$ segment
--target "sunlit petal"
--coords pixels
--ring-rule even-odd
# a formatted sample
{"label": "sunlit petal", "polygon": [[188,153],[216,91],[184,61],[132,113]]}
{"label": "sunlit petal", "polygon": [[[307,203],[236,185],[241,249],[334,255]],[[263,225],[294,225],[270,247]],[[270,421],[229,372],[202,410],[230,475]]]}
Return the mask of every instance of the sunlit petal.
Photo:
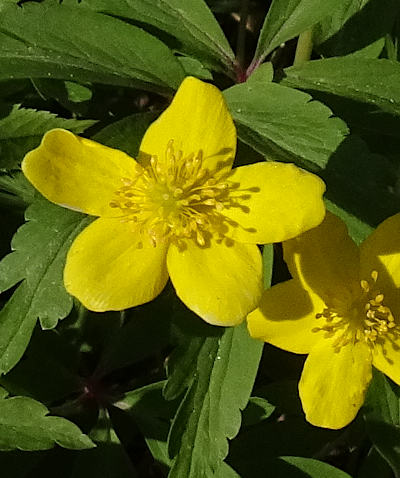
{"label": "sunlit petal", "polygon": [[150,245],[147,237],[142,237],[138,232],[134,230],[131,223],[122,222],[118,219],[112,218],[100,218],[95,221],[82,232],[75,240],[68,253],[64,274],[64,283],[69,293],[79,299],[87,309],[99,312],[109,310],[120,310],[142,304],[151,300],[159,294],[166,284],[168,277],[166,266],[166,256],[167,246],[159,243],[155,248]]}
{"label": "sunlit petal", "polygon": [[284,241],[320,224],[325,214],[325,209],[322,198],[325,188],[324,183],[316,176],[292,165],[274,162],[264,162],[237,168],[233,170],[228,181],[235,186],[230,196],[236,199],[235,204],[221,212],[237,225],[231,228],[229,234],[232,238],[241,242],[256,243],[268,243]]}
{"label": "sunlit petal", "polygon": [[27,154],[22,163],[22,170],[30,182],[49,200],[62,206],[97,216],[113,216],[120,215],[120,211],[111,208],[110,204],[116,191],[122,186],[121,178],[133,178],[137,176],[136,161],[122,152],[102,145],[93,141],[79,137],[68,131],[60,129],[55,129],[45,133],[40,146]]}
{"label": "sunlit petal", "polygon": [[236,325],[243,321],[248,313],[256,308],[262,293],[262,265],[260,252],[257,246],[235,243],[231,240],[228,246],[225,242],[219,244],[212,240],[208,246],[201,247],[192,241],[186,241],[183,248],[173,244],[169,249],[167,259],[168,270],[173,284],[180,299],[193,311],[210,324],[219,325]]}
{"label": "sunlit petal", "polygon": [[220,170],[220,173],[225,172],[231,168],[236,152],[236,130],[222,94],[216,87],[192,77],[187,77],[180,86],[171,104],[147,130],[141,144],[140,149],[139,161],[145,164],[150,156],[157,156],[159,162],[165,161],[168,143],[173,140],[173,147],[176,157],[179,157],[180,150],[185,158],[192,154],[196,156],[198,152],[202,150],[203,162],[203,167],[213,171]]}
{"label": "sunlit petal", "polygon": [[315,346],[306,360],[299,385],[299,391],[302,404],[307,419],[311,424],[325,428],[338,429],[347,425],[354,419],[363,403],[368,385],[372,377],[371,356],[370,348],[363,342],[358,342],[353,345],[349,344],[340,348],[340,352],[336,352],[331,342],[335,339],[325,339]]}

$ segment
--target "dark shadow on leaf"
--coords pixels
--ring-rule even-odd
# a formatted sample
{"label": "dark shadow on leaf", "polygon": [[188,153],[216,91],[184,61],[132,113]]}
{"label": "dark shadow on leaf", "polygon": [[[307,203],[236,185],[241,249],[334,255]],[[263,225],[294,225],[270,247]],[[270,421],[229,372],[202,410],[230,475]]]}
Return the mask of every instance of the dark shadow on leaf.
{"label": "dark shadow on leaf", "polygon": [[362,136],[364,140],[368,143],[370,133],[382,135],[400,139],[400,117],[386,112],[375,105],[368,103],[364,103],[357,100],[312,89],[305,90],[311,94],[314,99],[327,105],[332,111],[334,115],[343,119],[350,128],[353,134]]}
{"label": "dark shadow on leaf", "polygon": [[286,477],[295,478],[310,478],[310,475],[306,472],[305,472],[293,465],[284,461],[279,458],[269,461],[268,466],[268,470],[269,474],[275,478],[288,478]]}
{"label": "dark shadow on leaf", "polygon": [[346,55],[361,49],[390,33],[394,23],[400,12],[397,0],[369,0],[364,7],[347,20],[347,21],[339,31],[324,42],[319,48],[322,52],[326,52],[330,56]]}
{"label": "dark shadow on leaf", "polygon": [[367,420],[366,426],[368,435],[378,450],[390,464],[396,473],[396,476],[399,476],[400,470],[400,427],[380,421],[371,420]]}
{"label": "dark shadow on leaf", "polygon": [[400,211],[400,197],[392,192],[394,185],[394,177],[390,175],[391,165],[385,157],[370,153],[364,142],[357,136],[349,135],[331,157],[326,168],[321,174],[327,185],[326,197],[347,211],[375,228],[382,220]]}
{"label": "dark shadow on leaf", "polygon": [[[8,116],[10,113],[12,109],[13,105],[8,103],[6,103],[0,100],[0,119],[1,119]],[[1,150],[0,152],[1,154]]]}
{"label": "dark shadow on leaf", "polygon": [[173,307],[173,312],[172,327],[174,328],[174,332],[176,336],[183,338],[184,341],[187,341],[189,337],[211,337],[222,336],[224,329],[223,327],[213,326],[208,324],[197,315],[189,309],[177,298],[174,302]]}

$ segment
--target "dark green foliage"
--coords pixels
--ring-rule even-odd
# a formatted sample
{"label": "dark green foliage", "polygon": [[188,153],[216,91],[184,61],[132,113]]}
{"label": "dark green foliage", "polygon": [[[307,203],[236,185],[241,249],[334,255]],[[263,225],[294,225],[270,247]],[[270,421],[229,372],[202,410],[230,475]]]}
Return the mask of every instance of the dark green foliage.
{"label": "dark green foliage", "polygon": [[16,397],[0,399],[0,450],[45,450],[53,447],[56,443],[65,448],[78,449],[92,448],[94,444],[87,436],[83,435],[77,427],[63,418],[47,416],[48,410],[41,404],[27,397]]}
{"label": "dark green foliage", "polygon": [[39,319],[43,329],[50,329],[55,327],[60,319],[68,315],[72,307],[72,300],[63,286],[62,273],[66,255],[74,237],[91,221],[83,215],[66,209],[60,209],[39,196],[27,210],[25,217],[28,222],[19,229],[13,239],[12,247],[15,251],[5,257],[0,264],[0,290],[4,291],[21,282],[11,298],[0,313],[0,373],[7,373],[18,362],[25,350],[36,322]]}
{"label": "dark green foliage", "polygon": [[[296,388],[305,359],[249,338],[245,323],[232,329],[206,325],[179,302],[170,283],[156,300],[124,312],[91,313],[67,294],[63,284],[65,258],[73,239],[94,219],[47,202],[25,179],[19,167],[24,155],[39,144],[44,133],[53,128],[65,128],[137,157],[146,128],[162,113],[185,76],[190,75],[212,82],[222,90],[235,122],[239,139],[236,166],[266,160],[289,161],[322,177],[327,185],[326,207],[344,220],[353,238],[359,245],[381,221],[400,210],[400,8],[398,0],[63,0],[0,0],[0,307],[0,470],[7,478],[86,478],[256,478],[387,478],[400,477],[399,387],[376,371],[361,413],[346,429],[335,431],[310,426],[305,420]],[[264,288],[289,278],[279,245],[264,245],[263,250]],[[308,31],[310,55],[294,65],[295,50],[303,46],[296,38]]]}

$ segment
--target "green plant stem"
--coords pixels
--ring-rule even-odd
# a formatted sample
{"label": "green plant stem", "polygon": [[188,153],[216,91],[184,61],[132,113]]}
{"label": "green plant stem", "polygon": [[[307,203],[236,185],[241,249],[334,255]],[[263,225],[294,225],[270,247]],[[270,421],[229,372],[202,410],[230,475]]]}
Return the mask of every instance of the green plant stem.
{"label": "green plant stem", "polygon": [[310,60],[313,46],[312,41],[312,29],[305,31],[299,35],[295,55],[293,66],[299,66]]}
{"label": "green plant stem", "polygon": [[246,30],[248,14],[249,6],[249,0],[242,0],[240,14],[240,18],[238,32],[237,42],[236,57],[238,65],[243,69],[244,67],[245,58],[246,36]]}

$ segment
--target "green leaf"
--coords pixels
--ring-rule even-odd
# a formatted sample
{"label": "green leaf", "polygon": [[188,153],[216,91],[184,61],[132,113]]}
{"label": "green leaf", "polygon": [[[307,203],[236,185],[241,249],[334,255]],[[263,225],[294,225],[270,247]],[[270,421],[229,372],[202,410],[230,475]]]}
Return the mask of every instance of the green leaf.
{"label": "green leaf", "polygon": [[184,76],[183,69],[168,47],[159,40],[141,29],[117,19],[83,8],[69,7],[62,4],[42,4],[28,3],[20,7],[16,5],[0,6],[0,79],[19,78],[54,78],[82,82],[88,81],[148,89],[164,94],[169,94],[178,87]]}
{"label": "green leaf", "polygon": [[65,80],[64,84],[66,88],[68,96],[69,101],[78,103],[92,99],[92,90],[78,83],[66,81]]}
{"label": "green leaf", "polygon": [[374,445],[379,452],[391,466],[397,478],[400,477],[400,470],[399,466],[400,460],[400,387],[391,382],[380,372],[374,369],[373,379],[369,387],[365,404],[365,416],[367,432]]}
{"label": "green leaf", "polygon": [[[359,224],[349,222],[350,228],[357,227],[355,241],[360,242],[370,226],[374,227],[387,217],[398,212],[399,193],[396,184],[396,170],[387,157],[371,153],[364,141],[355,135],[350,135],[343,141],[332,155],[325,169],[321,174],[327,185],[327,198],[344,212],[339,214],[349,219],[353,216],[360,220]],[[372,129],[381,122],[381,132],[388,123],[386,118],[391,118],[389,134],[397,134],[400,117],[393,114],[398,107],[394,99],[398,89],[400,105],[400,90],[393,72],[392,78],[381,71],[368,74],[363,66],[369,65],[371,71],[382,67],[396,70],[399,74],[398,64],[384,60],[372,60],[356,58],[334,58],[332,59],[309,62],[302,68],[285,70],[290,74],[284,81],[285,85],[294,83],[289,78],[294,71],[307,72],[307,82],[303,81],[303,73],[298,74],[297,86],[315,91],[321,96],[320,90],[325,92],[323,98],[337,98],[334,112],[352,111],[350,116],[346,115],[345,118],[358,117],[358,123],[369,124]],[[337,91],[333,86],[333,77],[337,79]],[[393,86],[392,90],[386,90],[386,84]],[[387,144],[380,136],[379,143]],[[347,106],[343,100],[354,103]],[[324,64],[328,67],[327,71],[321,68]],[[372,90],[379,93],[372,97]],[[317,69],[321,74],[324,78],[317,75]],[[363,108],[353,108],[356,104]],[[354,122],[354,130],[358,126]],[[311,80],[311,70],[313,75]],[[342,105],[341,109],[337,105]]]}
{"label": "green leaf", "polygon": [[[337,37],[338,44],[337,47],[341,48],[340,42],[345,35],[344,29],[348,29],[348,25],[346,25],[353,16],[357,14],[357,18],[359,18],[359,12],[363,10],[370,0],[336,0],[336,8],[332,11],[330,16],[323,19],[313,29],[313,44],[320,45],[327,41],[336,34],[341,35]],[[367,32],[360,31],[357,37],[360,37]],[[348,40],[354,42],[355,38],[349,38]],[[349,53],[353,50],[351,49],[346,52]],[[374,22],[374,24],[378,24],[380,22]]]}
{"label": "green leaf", "polygon": [[[400,116],[385,112],[379,109],[372,103],[363,103],[359,101],[329,93],[312,90],[313,98],[325,104],[333,111],[334,115],[339,117],[345,121],[351,131],[361,136],[366,143],[371,145],[371,149],[376,152],[384,155],[391,154],[396,157],[400,141]],[[386,136],[388,141],[382,141],[382,135]]]}
{"label": "green leaf", "polygon": [[175,457],[169,477],[209,477],[221,466],[221,462],[228,455],[228,445],[227,438],[231,439],[238,433],[241,420],[240,411],[246,407],[256,375],[263,344],[250,338],[245,323],[239,326],[222,330],[204,326],[214,335],[197,336],[192,340],[185,339],[186,355],[179,351],[179,361],[171,359],[170,376],[165,391],[166,396],[176,396],[177,383],[184,375],[192,377],[192,382],[175,416],[170,432],[168,442],[170,456]]}
{"label": "green leaf", "polygon": [[23,281],[0,312],[0,373],[7,373],[19,361],[27,346],[38,318],[43,329],[54,328],[60,319],[68,315],[72,307],[72,299],[65,290],[62,277],[66,254],[74,238],[92,220],[81,214],[54,205],[40,197],[26,210],[26,223],[17,232],[12,241],[13,252],[5,257],[0,264],[0,291],[4,291]]}
{"label": "green leaf", "polygon": [[351,55],[347,57],[318,60],[307,62],[302,66],[285,69],[285,77],[281,83],[288,86],[303,89],[320,91],[334,94],[372,105],[377,109],[391,114],[400,115],[400,84],[398,80],[400,75],[400,66],[398,62],[382,59],[360,58]]}
{"label": "green leaf", "polygon": [[13,171],[8,174],[0,174],[0,191],[6,193],[15,197],[19,198],[24,206],[31,204],[34,200],[37,194],[36,190],[34,188],[25,177],[21,171]]}
{"label": "green leaf", "polygon": [[395,22],[393,29],[390,35],[387,35],[385,39],[385,51],[388,59],[398,61],[400,57],[399,53],[400,53],[399,47],[400,33],[400,21],[398,16]]}
{"label": "green leaf", "polygon": [[381,54],[385,46],[385,38],[381,38],[363,48],[352,53],[353,56],[356,56],[368,58],[378,58]]}
{"label": "green leaf", "polygon": [[345,123],[338,118],[332,118],[332,112],[322,103],[312,101],[309,95],[283,86],[275,83],[256,81],[234,86],[224,91],[224,95],[237,126],[239,138],[258,152],[272,159],[279,159],[285,161],[293,161],[314,170],[322,168],[326,165],[331,155],[343,140],[348,131]]}
{"label": "green leaf", "polygon": [[254,86],[259,82],[265,86],[265,84],[273,81],[274,74],[274,70],[272,62],[266,62],[257,67],[257,68],[251,75],[247,80],[247,85]]}
{"label": "green leaf", "polygon": [[328,199],[325,198],[325,203],[327,210],[341,218],[345,222],[350,236],[358,246],[373,232],[373,227],[364,222]]}
{"label": "green leaf", "polygon": [[113,404],[130,415],[140,430],[155,460],[168,466],[171,466],[172,462],[168,455],[167,439],[169,430],[169,424],[176,412],[178,404],[178,400],[168,401],[164,399],[162,392],[165,382],[161,382],[153,383],[144,387],[127,392],[117,403]]}
{"label": "green leaf", "polygon": [[243,427],[250,426],[258,423],[270,417],[274,411],[276,407],[265,399],[260,397],[251,397],[247,406],[243,413],[242,422]]}
{"label": "green leaf", "polygon": [[210,71],[204,67],[202,63],[194,58],[186,56],[178,56],[177,59],[181,64],[187,76],[194,76],[200,79],[205,80],[212,80],[213,77]]}
{"label": "green leaf", "polygon": [[[350,230],[356,233],[355,241],[360,243],[368,232],[369,226],[375,227],[389,216],[398,212],[398,196],[392,191],[394,179],[393,168],[387,158],[371,153],[365,143],[358,137],[350,134],[331,157],[326,168],[321,174],[327,185],[326,197],[339,208],[336,212],[348,223]],[[352,221],[353,217],[358,218],[360,221]],[[375,200],[379,196],[379,201]],[[339,210],[344,210],[343,214]]]}
{"label": "green leaf", "polygon": [[12,169],[16,169],[19,165],[26,153],[38,146],[44,133],[53,128],[64,128],[76,133],[80,133],[89,127],[96,123],[96,121],[88,120],[64,119],[46,111],[39,111],[32,109],[21,108],[19,105],[14,105],[12,110],[9,115],[0,119],[0,171]]}
{"label": "green leaf", "polygon": [[308,29],[333,12],[336,7],[336,1],[328,0],[322,2],[319,0],[273,0],[273,1],[263,25],[260,34],[254,59],[252,64],[249,69],[251,71],[264,60],[266,56],[281,44],[297,36]]}
{"label": "green leaf", "polygon": [[393,474],[391,468],[385,460],[379,453],[375,447],[371,447],[371,448],[367,456],[361,465],[358,473],[356,478],[375,478],[379,475],[379,478],[393,478]]}
{"label": "green leaf", "polygon": [[[249,427],[242,427],[240,433],[232,442],[230,447],[229,462],[240,475],[244,477],[258,476],[259,470],[270,470],[271,460],[279,456],[318,456],[326,450],[326,446],[338,438],[342,431],[334,431],[312,426],[305,419],[298,393],[298,378],[294,381],[282,381],[288,366],[284,362],[288,360],[283,353],[293,360],[293,356],[276,349],[279,354],[273,366],[276,374],[280,379],[276,382],[272,382],[265,386],[256,386],[255,393],[258,397],[266,399],[270,404],[275,406],[276,410],[271,417]],[[263,371],[269,379],[270,371],[265,371],[265,365],[270,366],[271,357],[268,353],[269,348],[267,345],[263,358]],[[294,357],[300,360],[299,372],[304,360],[300,357]],[[275,478],[275,474],[271,472],[271,477]],[[299,478],[304,476],[298,472]],[[322,474],[318,478],[326,476]]]}
{"label": "green leaf", "polygon": [[[94,106],[95,100],[91,102],[89,96],[92,96],[92,89],[95,90],[97,86],[87,82],[88,87],[82,85],[78,83],[65,81],[64,80],[49,78],[30,78],[30,84],[33,86],[41,100],[46,101],[46,104],[53,104],[55,100],[62,108],[64,108],[71,113],[73,117],[86,117],[90,107]],[[96,110],[96,116],[99,116],[99,112]],[[105,88],[103,86],[97,88]],[[81,99],[84,101],[77,101]]]}
{"label": "green leaf", "polygon": [[76,425],[63,418],[52,416],[46,416],[48,412],[47,408],[39,402],[27,397],[14,397],[6,399],[0,400],[0,450],[44,450],[52,448],[55,444],[71,449],[84,449],[91,448],[95,446],[88,436],[83,434]]}
{"label": "green leaf", "polygon": [[[185,391],[193,382],[195,370],[197,370],[197,362],[202,348],[207,338],[207,332],[212,338],[221,336],[222,330],[216,329],[210,329],[201,323],[192,315],[188,313],[188,318],[192,317],[193,321],[190,327],[195,327],[194,333],[186,337],[187,332],[181,335],[179,342],[181,342],[170,356],[166,365],[168,378],[163,391],[164,397],[168,400],[173,400],[182,395]],[[182,313],[183,318],[186,314]]]}
{"label": "green leaf", "polygon": [[270,287],[272,279],[273,267],[274,252],[273,248],[273,244],[267,244],[263,246],[262,261],[263,259],[263,280],[264,288],[266,289]]}
{"label": "green leaf", "polygon": [[150,25],[174,37],[178,42],[176,49],[200,60],[205,66],[233,73],[234,69],[234,55],[223,32],[204,0],[160,0],[156,1],[150,0],[102,0],[86,0],[83,5],[98,11],[136,21]]}
{"label": "green leaf", "polygon": [[[395,12],[398,8],[398,0],[337,0],[331,14],[320,22],[313,30],[313,41],[318,46],[317,50],[325,57],[332,56],[343,56],[356,51],[365,56],[373,54],[378,56],[384,45],[384,36],[391,32],[396,18]],[[376,48],[376,53],[372,51]]]}
{"label": "green leaf", "polygon": [[328,464],[314,459],[288,456],[286,457],[279,457],[278,459],[271,461],[268,470],[274,478],[322,478],[320,477],[329,478],[352,478],[348,474]]}
{"label": "green leaf", "polygon": [[96,448],[79,454],[74,462],[71,472],[71,478],[86,478],[90,476],[96,477],[119,478],[133,478],[137,477],[136,473],[127,453],[121,443],[114,429],[111,419],[107,410],[101,409],[99,413],[99,418],[96,425],[89,434],[90,438],[97,444]]}
{"label": "green leaf", "polygon": [[214,473],[213,478],[241,478],[236,472],[233,468],[230,467],[227,463],[223,462],[222,463],[218,470]]}
{"label": "green leaf", "polygon": [[107,126],[97,133],[92,139],[97,141],[112,148],[118,149],[123,151],[135,159],[138,154],[141,141],[148,127],[157,117],[157,113],[151,112],[145,112],[132,115],[115,122]]}

